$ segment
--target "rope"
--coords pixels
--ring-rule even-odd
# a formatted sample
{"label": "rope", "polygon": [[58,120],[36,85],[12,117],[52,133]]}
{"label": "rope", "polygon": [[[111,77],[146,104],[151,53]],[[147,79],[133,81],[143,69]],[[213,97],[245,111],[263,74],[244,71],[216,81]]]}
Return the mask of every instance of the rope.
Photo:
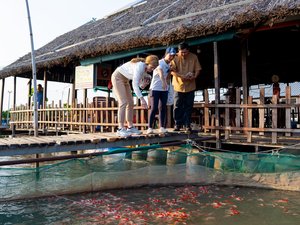
{"label": "rope", "polygon": [[186,142],[187,145],[195,147],[201,151],[204,152],[206,152],[206,150],[205,150],[198,144],[194,141],[190,139],[187,139]]}
{"label": "rope", "polygon": [[[190,139],[187,139],[187,145],[190,145],[195,147],[203,152],[210,152],[206,150],[209,150],[222,152],[233,153],[239,153],[238,151],[234,151],[217,148],[210,147],[197,144],[196,142]],[[286,147],[274,148],[269,150],[261,151],[258,153],[252,153],[255,154],[262,154],[266,153],[267,154],[271,153],[271,155],[277,155],[279,156],[280,154],[283,155],[279,152],[285,149],[292,148],[290,147],[295,147],[300,145],[300,143],[299,143]],[[243,154],[245,154],[244,152]],[[248,152],[247,154],[249,154]]]}
{"label": "rope", "polygon": [[268,150],[264,151],[260,151],[260,153],[271,153],[275,151],[279,152],[285,149],[292,148],[290,147],[295,147],[300,145],[300,143],[298,143],[287,147],[285,146],[286,147],[275,148]]}

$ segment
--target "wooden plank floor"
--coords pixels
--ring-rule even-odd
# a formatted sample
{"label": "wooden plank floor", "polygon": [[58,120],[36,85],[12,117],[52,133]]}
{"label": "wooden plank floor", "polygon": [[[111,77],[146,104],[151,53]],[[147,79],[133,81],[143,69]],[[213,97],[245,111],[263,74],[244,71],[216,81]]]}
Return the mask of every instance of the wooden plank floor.
{"label": "wooden plank floor", "polygon": [[115,133],[104,133],[82,134],[75,134],[56,136],[40,136],[36,137],[32,136],[24,136],[9,138],[0,138],[0,156],[26,155],[47,153],[64,152],[69,152],[83,150],[88,150],[117,147],[134,146],[144,144],[155,144],[178,141],[184,141],[190,139],[204,140],[214,139],[214,135],[206,135],[202,137],[198,137],[198,133],[189,134],[187,133],[169,132],[163,135],[157,134],[146,135],[145,134],[133,136],[126,138],[120,138],[115,135]]}

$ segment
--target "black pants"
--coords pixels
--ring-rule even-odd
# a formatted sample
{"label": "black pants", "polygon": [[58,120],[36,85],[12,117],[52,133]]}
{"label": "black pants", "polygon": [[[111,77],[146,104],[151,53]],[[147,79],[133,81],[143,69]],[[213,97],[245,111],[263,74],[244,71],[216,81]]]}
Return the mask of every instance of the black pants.
{"label": "black pants", "polygon": [[[151,104],[151,108],[149,121],[148,126],[149,128],[153,128],[155,116],[158,111],[159,111],[159,117],[160,115],[159,123],[160,127],[165,127],[166,123],[166,115],[167,105],[168,91],[157,91],[153,90],[152,92],[151,90],[151,99],[150,97]],[[159,102],[160,104],[160,109],[159,106]]]}
{"label": "black pants", "polygon": [[174,107],[173,114],[176,126],[180,126],[184,125],[188,127],[190,126],[191,122],[191,116],[194,103],[194,95],[195,97],[194,91],[188,92],[176,92],[175,90],[174,95]]}

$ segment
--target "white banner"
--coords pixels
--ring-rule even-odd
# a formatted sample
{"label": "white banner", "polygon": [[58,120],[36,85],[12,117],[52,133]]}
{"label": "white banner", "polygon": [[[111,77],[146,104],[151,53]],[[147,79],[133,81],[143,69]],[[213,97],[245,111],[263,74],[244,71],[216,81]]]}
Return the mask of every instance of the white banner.
{"label": "white banner", "polygon": [[93,65],[83,66],[77,66],[75,69],[75,89],[90,89],[94,87],[94,65],[92,64]]}

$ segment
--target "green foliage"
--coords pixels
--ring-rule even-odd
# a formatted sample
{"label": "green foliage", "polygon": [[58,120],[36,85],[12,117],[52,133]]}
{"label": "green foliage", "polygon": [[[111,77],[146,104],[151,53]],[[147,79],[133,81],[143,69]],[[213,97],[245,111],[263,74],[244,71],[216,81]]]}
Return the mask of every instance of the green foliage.
{"label": "green foliage", "polygon": [[2,114],[2,119],[6,119],[8,114],[9,117],[10,116],[9,113],[9,111],[3,111]]}
{"label": "green foliage", "polygon": [[34,88],[31,88],[29,95],[29,97],[32,97],[34,93]]}

